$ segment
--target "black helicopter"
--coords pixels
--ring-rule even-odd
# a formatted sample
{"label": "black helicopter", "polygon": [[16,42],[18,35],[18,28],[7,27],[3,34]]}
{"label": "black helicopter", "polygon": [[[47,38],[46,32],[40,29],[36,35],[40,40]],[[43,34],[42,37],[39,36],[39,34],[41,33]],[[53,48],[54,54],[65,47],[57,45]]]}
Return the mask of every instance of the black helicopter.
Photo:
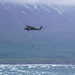
{"label": "black helicopter", "polygon": [[28,31],[33,30],[41,30],[42,29],[42,25],[40,28],[36,28],[29,25],[25,25],[27,26],[23,29]]}

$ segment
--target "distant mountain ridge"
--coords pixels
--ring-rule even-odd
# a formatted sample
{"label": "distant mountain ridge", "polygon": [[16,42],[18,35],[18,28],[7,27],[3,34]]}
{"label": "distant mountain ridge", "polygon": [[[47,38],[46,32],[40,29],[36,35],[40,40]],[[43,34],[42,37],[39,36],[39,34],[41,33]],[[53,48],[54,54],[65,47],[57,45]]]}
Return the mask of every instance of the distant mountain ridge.
{"label": "distant mountain ridge", "polygon": [[69,28],[73,30],[74,28],[75,21],[74,17],[74,13],[75,13],[74,7],[69,7],[61,6],[51,5],[49,6],[41,4],[34,5],[36,4],[32,5],[28,4],[22,5],[17,4],[5,3],[0,3],[0,23],[1,27],[0,27],[1,29],[5,27],[8,28],[9,25],[10,29],[11,29],[16,26],[16,27],[18,26],[22,26],[22,27],[26,25],[24,24],[29,24],[34,26],[38,26],[43,25],[50,29],[51,30],[57,30],[61,29],[59,30],[65,30],[63,29],[68,30],[69,30]]}

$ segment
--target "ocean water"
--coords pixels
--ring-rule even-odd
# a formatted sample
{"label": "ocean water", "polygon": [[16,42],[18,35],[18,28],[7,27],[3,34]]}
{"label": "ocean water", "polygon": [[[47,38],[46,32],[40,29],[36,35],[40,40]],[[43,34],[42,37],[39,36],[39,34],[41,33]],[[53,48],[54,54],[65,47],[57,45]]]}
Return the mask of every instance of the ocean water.
{"label": "ocean water", "polygon": [[0,65],[0,75],[75,75],[75,65],[64,65],[58,64],[60,65],[52,64],[20,64],[18,65]]}
{"label": "ocean water", "polygon": [[31,58],[35,58],[33,57],[38,58],[45,58],[50,59],[48,58],[53,59],[60,59],[62,58],[69,59],[67,58],[74,59],[75,55],[75,42],[71,39],[67,38],[69,37],[63,38],[63,37],[62,35],[56,36],[50,33],[43,28],[41,31],[31,31],[27,32],[29,31],[25,31],[22,29],[21,28],[18,32],[16,29],[14,33],[13,31],[13,35],[9,32],[5,34],[1,34],[0,45],[0,58],[3,58],[1,59],[6,58],[4,59],[9,58],[27,58],[25,59]]}
{"label": "ocean water", "polygon": [[13,33],[9,32],[4,32],[8,34],[1,34],[0,45],[0,63],[3,64],[7,63],[11,64],[9,63],[14,64],[16,61],[16,64],[22,64],[19,62],[23,62],[23,64],[28,64],[26,63],[31,64],[31,63],[35,64],[36,63],[37,65],[39,60],[40,65],[42,61],[43,63],[41,64],[50,64],[54,63],[52,64],[57,64],[58,61],[60,65],[61,64],[63,63],[61,62],[66,62],[63,64],[69,64],[67,63],[75,64],[75,43],[71,38],[65,37],[64,36],[60,34],[59,36],[59,33],[57,37],[56,34],[53,34],[49,33],[50,31],[45,29],[43,26],[43,29],[40,31],[25,31],[21,28],[24,28],[22,27],[17,30],[15,28],[15,33],[13,30]]}

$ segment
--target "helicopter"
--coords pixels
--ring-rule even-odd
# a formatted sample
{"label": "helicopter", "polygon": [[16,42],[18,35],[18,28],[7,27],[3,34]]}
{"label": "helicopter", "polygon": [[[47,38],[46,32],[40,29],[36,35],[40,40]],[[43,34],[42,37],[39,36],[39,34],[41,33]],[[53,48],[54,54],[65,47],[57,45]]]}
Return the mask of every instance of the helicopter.
{"label": "helicopter", "polygon": [[41,30],[43,26],[39,27],[41,28],[36,28],[32,26],[28,25],[25,25],[27,26],[23,29],[28,31],[33,30]]}

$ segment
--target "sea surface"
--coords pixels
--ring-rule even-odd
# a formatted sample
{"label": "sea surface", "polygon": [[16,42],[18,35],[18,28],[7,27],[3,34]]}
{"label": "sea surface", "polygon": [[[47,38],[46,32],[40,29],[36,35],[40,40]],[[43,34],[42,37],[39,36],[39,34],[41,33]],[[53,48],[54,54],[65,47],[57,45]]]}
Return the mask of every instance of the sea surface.
{"label": "sea surface", "polygon": [[0,64],[0,75],[75,75],[75,65],[64,65],[58,64],[60,65],[52,64],[24,64],[10,65],[6,65],[2,64],[1,66]]}

